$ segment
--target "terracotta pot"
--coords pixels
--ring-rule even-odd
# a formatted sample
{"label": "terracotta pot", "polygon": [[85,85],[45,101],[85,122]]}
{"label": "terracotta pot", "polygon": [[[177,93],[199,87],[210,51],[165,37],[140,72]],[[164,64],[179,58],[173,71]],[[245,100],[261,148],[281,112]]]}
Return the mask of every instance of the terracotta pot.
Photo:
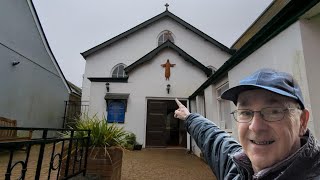
{"label": "terracotta pot", "polygon": [[89,149],[89,153],[87,163],[87,175],[90,176],[98,177],[99,179],[112,180],[119,180],[121,179],[121,175],[122,161],[123,151],[122,149],[117,147],[113,147],[107,148],[107,153],[105,153],[105,148],[97,148],[97,147],[92,150],[93,149]]}

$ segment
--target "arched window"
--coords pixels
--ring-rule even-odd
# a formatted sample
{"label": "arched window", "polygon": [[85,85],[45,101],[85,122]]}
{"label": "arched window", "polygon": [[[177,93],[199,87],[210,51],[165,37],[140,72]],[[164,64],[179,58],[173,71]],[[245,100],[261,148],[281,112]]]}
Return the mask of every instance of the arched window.
{"label": "arched window", "polygon": [[119,100],[114,100],[110,102],[107,108],[107,122],[110,123],[116,122],[117,123],[124,123],[125,115],[125,103]]}
{"label": "arched window", "polygon": [[212,70],[212,74],[214,74],[217,70],[218,69],[214,67],[210,65],[206,67]]}
{"label": "arched window", "polygon": [[124,69],[124,68],[127,66],[123,64],[119,64],[117,65],[112,69],[112,73],[111,77],[115,78],[119,78],[126,77],[126,75]]}
{"label": "arched window", "polygon": [[171,31],[166,30],[166,31],[161,32],[158,39],[158,46],[159,46],[168,40],[170,40],[173,44],[174,42],[174,40],[173,35]]}

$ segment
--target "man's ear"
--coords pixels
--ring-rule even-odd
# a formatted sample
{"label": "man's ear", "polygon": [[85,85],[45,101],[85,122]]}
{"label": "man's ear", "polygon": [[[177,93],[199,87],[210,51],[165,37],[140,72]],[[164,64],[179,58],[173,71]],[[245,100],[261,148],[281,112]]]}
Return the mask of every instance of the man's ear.
{"label": "man's ear", "polygon": [[302,112],[300,118],[300,127],[299,136],[301,137],[305,134],[307,130],[307,126],[309,119],[309,111],[306,109],[302,110]]}

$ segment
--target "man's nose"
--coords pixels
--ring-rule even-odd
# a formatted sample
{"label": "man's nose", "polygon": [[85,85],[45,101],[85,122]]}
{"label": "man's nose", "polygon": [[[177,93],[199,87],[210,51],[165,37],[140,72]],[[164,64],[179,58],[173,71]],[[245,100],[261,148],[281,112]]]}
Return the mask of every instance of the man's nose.
{"label": "man's nose", "polygon": [[250,121],[249,129],[256,132],[266,129],[268,127],[266,123],[267,123],[263,118],[261,113],[259,112],[254,112],[252,119],[251,123]]}

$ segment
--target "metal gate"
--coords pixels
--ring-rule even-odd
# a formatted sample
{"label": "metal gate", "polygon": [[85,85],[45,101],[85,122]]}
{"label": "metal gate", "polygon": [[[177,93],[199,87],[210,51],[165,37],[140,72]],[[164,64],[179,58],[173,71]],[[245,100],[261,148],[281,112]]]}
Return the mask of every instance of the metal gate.
{"label": "metal gate", "polygon": [[[33,138],[29,140],[18,140],[16,141],[12,140],[5,142],[0,142],[0,166],[3,166],[0,170],[0,179],[8,180],[13,179],[13,176],[19,177],[18,179],[64,179],[68,179],[82,173],[85,177],[87,163],[88,149],[90,141],[90,130],[83,130],[88,135],[80,139],[74,136],[78,130],[68,129],[38,128],[7,127],[0,127],[0,131],[18,131],[18,135],[23,133],[21,132],[33,131],[34,136],[39,136],[39,138]],[[64,132],[69,132],[67,137]]]}

